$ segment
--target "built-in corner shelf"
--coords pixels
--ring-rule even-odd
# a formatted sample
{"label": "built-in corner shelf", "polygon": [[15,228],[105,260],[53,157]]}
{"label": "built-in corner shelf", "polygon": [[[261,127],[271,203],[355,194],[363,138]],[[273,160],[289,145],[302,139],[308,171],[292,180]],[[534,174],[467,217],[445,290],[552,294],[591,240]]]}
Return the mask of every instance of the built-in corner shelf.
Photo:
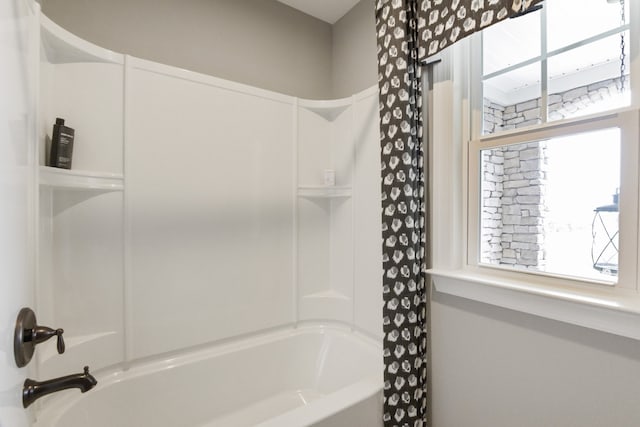
{"label": "built-in corner shelf", "polygon": [[40,14],[41,38],[44,51],[48,61],[54,64],[88,62],[96,62],[105,63],[124,64],[124,55],[103,48],[86,41],[64,29],[55,23],[43,14]]}
{"label": "built-in corner shelf", "polygon": [[298,196],[306,198],[319,199],[347,198],[351,197],[352,193],[351,187],[343,186],[300,186],[298,189]]}
{"label": "built-in corner shelf", "polygon": [[330,100],[309,100],[299,99],[299,106],[307,110],[317,114],[329,121],[333,121],[352,105],[352,98],[342,98],[344,99]]}
{"label": "built-in corner shelf", "polygon": [[56,189],[104,192],[122,191],[124,187],[122,174],[102,173],[87,171],[70,170],[44,166],[40,166],[39,177],[40,186]]}

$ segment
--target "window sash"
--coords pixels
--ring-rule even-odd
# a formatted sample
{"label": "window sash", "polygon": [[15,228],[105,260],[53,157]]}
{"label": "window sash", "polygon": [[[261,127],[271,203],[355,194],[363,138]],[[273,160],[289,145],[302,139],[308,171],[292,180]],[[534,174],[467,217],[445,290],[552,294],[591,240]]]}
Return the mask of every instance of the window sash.
{"label": "window sash", "polygon": [[550,52],[547,52],[546,34],[542,34],[541,55],[529,59],[482,76],[482,81],[487,80],[501,75],[522,67],[540,62],[577,48],[599,41],[611,36],[618,35],[621,33],[630,29],[630,24],[626,24],[607,31],[590,37]]}
{"label": "window sash", "polygon": [[[472,81],[481,83],[472,86],[479,86],[480,102],[482,102],[482,87],[484,81],[507,73],[522,67],[538,63],[540,64],[540,119],[543,124],[548,122],[548,101],[549,97],[548,88],[548,60],[563,53],[629,30],[631,34],[626,43],[631,43],[630,49],[631,55],[626,60],[631,63],[631,58],[638,58],[638,46],[635,40],[639,40],[637,36],[639,25],[635,25],[637,31],[631,31],[631,23],[621,25],[616,28],[603,32],[555,50],[548,52],[547,33],[547,8],[543,7],[540,11],[541,54],[535,57],[485,75],[483,71],[483,43],[482,32],[472,38],[474,56],[471,60],[480,64],[479,70],[475,69],[472,73]],[[630,22],[640,14],[640,7],[630,4]],[[479,125],[473,124],[472,135],[482,135],[482,120]],[[635,73],[629,63],[627,67],[630,74],[637,76],[637,63]],[[474,104],[482,109],[482,103],[477,104],[477,95]],[[632,83],[637,77],[631,79]],[[501,133],[506,131],[497,131]]]}
{"label": "window sash", "polygon": [[480,263],[480,253],[481,211],[480,207],[481,191],[481,173],[480,158],[482,150],[522,143],[542,140],[616,127],[621,130],[621,159],[619,231],[619,272],[616,287],[638,290],[638,274],[637,267],[640,260],[638,226],[638,198],[639,194],[638,173],[639,156],[638,137],[640,130],[640,112],[634,107],[602,114],[543,124],[533,128],[512,130],[485,136],[470,141],[468,145],[468,186],[467,215],[468,221],[467,264],[474,267],[485,269],[501,270],[518,274],[527,274],[552,277],[563,280],[567,283],[590,283],[611,285],[611,283],[583,278],[576,278],[566,275],[530,270],[522,270],[504,266],[484,264]]}

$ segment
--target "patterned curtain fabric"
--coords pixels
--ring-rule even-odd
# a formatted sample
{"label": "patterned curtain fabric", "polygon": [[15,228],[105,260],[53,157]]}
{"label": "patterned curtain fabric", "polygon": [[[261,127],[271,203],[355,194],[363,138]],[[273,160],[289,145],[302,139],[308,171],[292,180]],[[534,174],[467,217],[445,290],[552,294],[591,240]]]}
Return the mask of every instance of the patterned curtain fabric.
{"label": "patterned curtain fabric", "polygon": [[378,50],[381,143],[383,267],[384,383],[384,426],[423,427],[426,423],[427,402],[426,395],[426,357],[427,343],[425,272],[426,241],[425,236],[425,181],[422,120],[421,62],[442,49],[475,32],[530,8],[541,0],[376,0],[376,23]]}
{"label": "patterned curtain fabric", "polygon": [[376,0],[376,20],[378,44],[381,140],[382,150],[382,198],[384,327],[384,421],[386,426],[422,426],[426,413],[426,350],[425,247],[425,206],[422,115],[421,71],[417,54],[417,0]]}
{"label": "patterned curtain fabric", "polygon": [[419,49],[419,58],[421,62],[459,40],[489,26],[520,13],[544,0],[420,0],[420,8],[418,13]]}

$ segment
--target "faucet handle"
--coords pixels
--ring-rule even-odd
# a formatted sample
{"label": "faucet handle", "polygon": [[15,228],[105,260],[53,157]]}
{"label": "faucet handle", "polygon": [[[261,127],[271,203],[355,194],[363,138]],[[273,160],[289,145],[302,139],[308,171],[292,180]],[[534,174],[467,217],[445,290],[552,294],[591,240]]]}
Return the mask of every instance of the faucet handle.
{"label": "faucet handle", "polygon": [[57,350],[59,354],[63,354],[65,351],[65,345],[63,337],[64,330],[60,328],[54,330],[54,329],[48,327],[36,325],[32,330],[31,339],[36,345],[45,341],[56,335],[57,339]]}
{"label": "faucet handle", "polygon": [[55,336],[57,337],[57,350],[59,354],[65,353],[65,345],[63,337],[64,329],[54,329],[44,326],[38,325],[35,314],[30,308],[24,307],[19,313],[16,322],[14,333],[14,359],[18,367],[24,367],[31,359],[35,350],[35,346]]}
{"label": "faucet handle", "polygon": [[65,352],[66,346],[65,348],[65,343],[63,337],[64,330],[60,328],[56,330],[57,340],[57,348],[58,354],[62,354]]}

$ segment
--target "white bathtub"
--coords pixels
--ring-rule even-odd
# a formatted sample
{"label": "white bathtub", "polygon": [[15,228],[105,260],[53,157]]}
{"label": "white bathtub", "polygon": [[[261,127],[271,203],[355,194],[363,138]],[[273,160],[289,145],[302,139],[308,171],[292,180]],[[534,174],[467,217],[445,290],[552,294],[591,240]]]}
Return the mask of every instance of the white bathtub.
{"label": "white bathtub", "polygon": [[379,343],[345,328],[321,326],[306,326],[296,329],[282,330],[169,359],[139,365],[128,370],[97,376],[99,386],[82,395],[75,390],[65,391],[47,401],[38,416],[37,427],[228,427],[242,426],[285,427],[303,426],[326,427],[361,426],[371,427],[382,426],[382,352]]}

